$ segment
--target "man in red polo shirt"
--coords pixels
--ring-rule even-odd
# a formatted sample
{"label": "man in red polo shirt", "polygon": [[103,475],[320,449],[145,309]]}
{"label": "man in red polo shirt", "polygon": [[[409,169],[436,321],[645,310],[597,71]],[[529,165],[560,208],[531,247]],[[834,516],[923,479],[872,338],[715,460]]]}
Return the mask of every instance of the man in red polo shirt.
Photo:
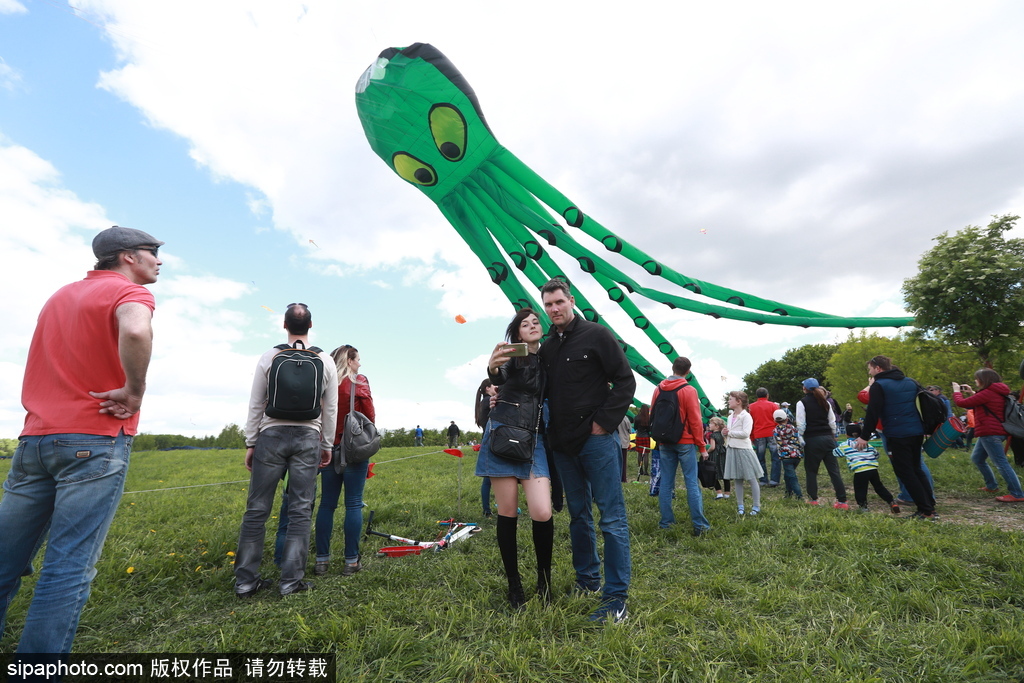
{"label": "man in red polo shirt", "polygon": [[34,663],[63,662],[70,651],[103,544],[123,490],[132,442],[136,433],[151,353],[154,297],[144,285],[156,283],[161,263],[157,249],[165,243],[140,230],[115,226],[98,234],[91,245],[98,262],[85,278],[65,286],[51,296],[40,313],[27,356],[22,395],[27,415],[0,504],[0,629],[2,634],[7,608],[21,584],[21,577],[31,571],[31,559],[50,529],[45,557],[16,650],[22,660]]}
{"label": "man in red polo shirt", "polygon": [[[753,421],[753,427],[751,438],[762,467],[762,476],[759,480],[760,485],[766,484],[770,487],[778,486],[782,468],[777,446],[773,436],[775,425],[773,414],[779,409],[779,405],[769,400],[769,393],[766,388],[762,387],[756,390],[756,401],[750,404],[748,409]],[[766,448],[771,454],[771,477],[766,479],[769,471],[766,466],[765,455]]]}

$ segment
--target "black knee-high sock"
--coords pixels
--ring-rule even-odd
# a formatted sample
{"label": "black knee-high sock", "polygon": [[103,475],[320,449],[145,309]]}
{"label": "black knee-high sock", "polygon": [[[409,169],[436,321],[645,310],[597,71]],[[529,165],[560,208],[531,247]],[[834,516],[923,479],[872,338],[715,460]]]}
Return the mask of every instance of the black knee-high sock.
{"label": "black knee-high sock", "polygon": [[497,540],[505,572],[511,586],[514,579],[517,583],[520,577],[518,568],[517,523],[517,517],[511,517],[498,515],[496,530]]}
{"label": "black knee-high sock", "polygon": [[517,556],[518,552],[517,539],[517,517],[510,517],[498,515],[496,528],[498,544],[508,584],[508,599],[511,606],[517,609],[523,606],[526,601],[521,582],[521,578],[519,573]]}
{"label": "black knee-high sock", "polygon": [[537,591],[544,599],[549,599],[551,594],[551,565],[553,542],[553,518],[549,518],[547,521],[541,522],[534,520],[532,524],[533,538],[536,556],[538,580]]}

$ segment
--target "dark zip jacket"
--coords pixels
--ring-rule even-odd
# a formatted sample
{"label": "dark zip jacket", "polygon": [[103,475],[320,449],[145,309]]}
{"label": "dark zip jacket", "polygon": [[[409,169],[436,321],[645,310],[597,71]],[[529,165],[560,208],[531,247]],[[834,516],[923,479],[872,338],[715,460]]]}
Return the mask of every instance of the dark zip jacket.
{"label": "dark zip jacket", "polygon": [[562,334],[553,325],[541,347],[539,354],[547,376],[546,395],[549,401],[550,417],[547,433],[548,439],[554,450],[572,456],[577,456],[591,434],[591,423],[596,423],[610,434],[614,434],[635,394],[636,382],[623,350],[610,331],[603,326],[575,315]]}
{"label": "dark zip jacket", "polygon": [[[540,413],[544,387],[544,372],[538,355],[530,354],[525,357],[511,359],[498,368],[497,373],[491,373],[488,368],[488,376],[498,389],[497,402],[488,417],[497,422],[526,429],[532,432],[538,430],[538,417]],[[544,431],[542,426],[539,431]]]}

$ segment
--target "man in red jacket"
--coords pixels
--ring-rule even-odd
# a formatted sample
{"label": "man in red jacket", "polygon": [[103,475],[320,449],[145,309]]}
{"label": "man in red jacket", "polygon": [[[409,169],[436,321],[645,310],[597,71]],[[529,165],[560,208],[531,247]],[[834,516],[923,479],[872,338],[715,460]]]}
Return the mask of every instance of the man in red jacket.
{"label": "man in red jacket", "polygon": [[659,492],[660,528],[667,528],[676,522],[672,508],[677,463],[683,474],[694,535],[699,537],[710,530],[710,525],[703,513],[703,497],[697,473],[697,457],[706,458],[707,454],[704,439],[704,432],[697,392],[685,379],[690,372],[691,362],[686,357],[679,357],[673,363],[671,376],[662,381],[655,390],[651,401],[652,411],[651,423],[653,428],[667,421],[666,416],[659,416],[659,411],[665,409],[666,401],[658,402],[661,392],[675,392],[683,432],[676,444],[664,439],[657,440],[660,455],[661,479]]}
{"label": "man in red jacket", "polygon": [[[753,420],[753,429],[751,435],[752,442],[756,453],[761,463],[763,475],[759,480],[760,485],[766,484],[770,487],[778,486],[782,467],[776,442],[773,435],[775,427],[774,412],[779,409],[779,405],[769,400],[769,393],[766,388],[762,387],[756,390],[756,401],[750,404],[748,410]],[[769,471],[766,466],[765,455],[766,448],[771,454],[771,476],[766,480]]]}

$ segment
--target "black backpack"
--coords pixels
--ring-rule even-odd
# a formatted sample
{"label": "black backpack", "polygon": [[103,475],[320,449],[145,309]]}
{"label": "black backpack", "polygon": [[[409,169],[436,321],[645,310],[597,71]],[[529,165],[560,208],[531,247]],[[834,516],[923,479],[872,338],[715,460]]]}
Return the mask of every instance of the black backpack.
{"label": "black backpack", "polygon": [[315,346],[308,348],[298,339],[293,347],[283,343],[274,347],[279,351],[273,358],[268,377],[268,393],[265,413],[268,417],[296,421],[305,421],[318,418],[321,413],[321,396],[323,391],[324,365],[322,358],[318,354],[323,351]]}
{"label": "black backpack", "polygon": [[918,383],[916,401],[917,409],[921,418],[924,429],[926,435],[932,435],[947,419],[947,413],[946,406],[942,399],[928,391]]}
{"label": "black backpack", "polygon": [[681,417],[678,396],[679,391],[685,384],[671,390],[661,390],[651,409],[650,430],[650,437],[659,443],[674,444],[679,443],[684,432],[685,424]]}

